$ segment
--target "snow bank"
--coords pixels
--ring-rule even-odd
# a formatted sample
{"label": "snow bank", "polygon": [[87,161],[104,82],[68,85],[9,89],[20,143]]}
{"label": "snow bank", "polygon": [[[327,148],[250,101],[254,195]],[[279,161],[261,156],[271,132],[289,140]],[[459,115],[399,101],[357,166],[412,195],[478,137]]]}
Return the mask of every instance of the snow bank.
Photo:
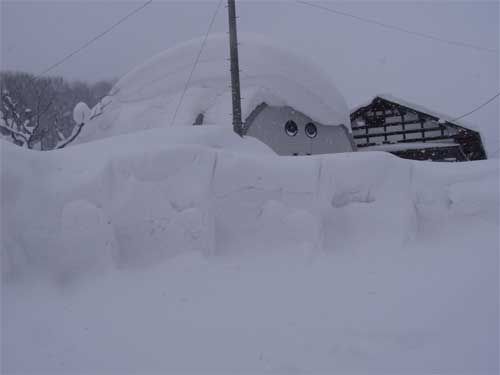
{"label": "snow bank", "polygon": [[353,153],[308,158],[278,157],[254,139],[237,137],[231,130],[213,126],[173,130],[157,130],[129,135],[50,153],[36,154],[2,143],[3,154],[2,184],[3,230],[3,248],[2,276],[4,280],[40,276],[56,280],[69,278],[111,265],[118,268],[142,266],[160,262],[185,251],[196,251],[204,254],[265,251],[301,245],[304,251],[351,251],[362,248],[368,243],[375,249],[400,247],[415,237],[423,217],[425,223],[443,219],[452,214],[477,215],[494,221],[498,198],[495,188],[498,172],[496,163],[469,163],[465,165],[432,165],[403,160],[386,153]]}
{"label": "snow bank", "polygon": [[[117,267],[152,263],[190,248],[210,252],[211,241],[207,240],[211,235],[208,197],[216,155],[214,149],[237,148],[242,153],[273,154],[266,146],[251,138],[241,139],[231,131],[217,127],[170,130],[166,132],[145,132],[120,138],[120,144],[109,141],[73,148],[70,152],[24,153],[10,145],[2,143],[2,200],[3,214],[2,229],[2,275],[8,278],[22,275],[33,279],[42,274],[51,278],[67,280],[70,274],[78,277],[102,263],[112,262]],[[93,249],[82,255],[82,249],[88,246]]]}
{"label": "snow bank", "polygon": [[498,372],[498,165],[493,161],[447,164],[408,161],[385,153],[369,152],[303,157],[279,157],[253,138],[239,138],[229,129],[216,126],[162,129],[135,133],[50,152],[36,153],[1,142],[2,320],[2,373],[216,373],[227,374],[360,373],[408,374],[438,372],[442,374],[493,374]]}
{"label": "snow bank", "polygon": [[[199,113],[204,113],[204,124],[228,124],[231,108],[228,41],[226,34],[214,34],[208,38],[181,105],[176,111],[194,62],[203,40],[195,39],[159,54],[135,69],[120,79],[105,100],[92,110],[91,120],[84,128],[77,141],[83,142],[141,130],[174,126],[192,125]],[[243,33],[239,37],[243,119],[262,101],[272,105],[289,105],[323,124],[334,125],[344,124],[350,130],[349,111],[345,101],[328,76],[306,59],[299,57],[259,36]]]}

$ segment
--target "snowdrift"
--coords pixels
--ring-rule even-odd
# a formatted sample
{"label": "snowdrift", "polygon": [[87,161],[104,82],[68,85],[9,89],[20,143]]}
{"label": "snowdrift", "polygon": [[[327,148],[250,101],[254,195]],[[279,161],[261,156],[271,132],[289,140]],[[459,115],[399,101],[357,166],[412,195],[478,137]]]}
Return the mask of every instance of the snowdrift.
{"label": "snowdrift", "polygon": [[[231,112],[231,99],[227,34],[215,34],[208,37],[184,97],[183,93],[194,62],[203,42],[202,38],[189,41],[155,56],[120,79],[107,97],[93,109],[89,117],[93,119],[87,123],[76,141],[81,143],[106,137],[148,129],[176,126],[192,126],[200,112],[204,114],[204,124],[226,124]],[[242,97],[242,114],[244,119],[258,105],[264,102],[270,105],[282,106],[287,105],[299,110],[320,123],[333,125],[344,124],[350,129],[349,112],[345,100],[327,75],[309,61],[271,43],[263,37],[250,34],[241,34],[239,38]]]}
{"label": "snowdrift", "polygon": [[447,221],[450,215],[479,215],[486,220],[496,221],[498,205],[498,165],[492,162],[441,165],[409,162],[385,153],[352,153],[308,158],[278,157],[258,141],[250,138],[240,139],[229,129],[211,127],[149,131],[43,154],[25,151],[2,143],[2,276],[4,280],[43,277],[63,282],[106,267],[132,267],[157,263],[186,251],[196,251],[207,255],[266,251],[270,249],[301,248],[305,251],[354,251],[368,245],[374,249],[401,247],[413,238],[421,226]]}
{"label": "snowdrift", "polygon": [[492,161],[446,164],[405,161],[385,153],[354,153],[307,157],[278,157],[254,138],[239,138],[227,127],[209,126],[150,130],[44,153],[29,151],[1,142],[2,320],[2,373],[94,374],[98,373],[257,374],[383,373],[397,375],[437,372],[441,374],[498,374],[498,165]]}

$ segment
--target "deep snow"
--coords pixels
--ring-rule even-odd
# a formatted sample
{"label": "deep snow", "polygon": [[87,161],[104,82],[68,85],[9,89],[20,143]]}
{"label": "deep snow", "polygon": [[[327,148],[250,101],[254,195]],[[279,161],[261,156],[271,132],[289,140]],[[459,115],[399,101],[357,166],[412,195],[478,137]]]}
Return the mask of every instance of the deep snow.
{"label": "deep snow", "polygon": [[303,157],[278,157],[255,139],[236,137],[227,126],[158,129],[126,135],[41,154],[1,142],[2,252],[2,373],[132,373],[217,374],[252,373],[308,374],[331,373],[354,374],[498,374],[498,254],[498,161],[447,164],[407,161],[384,153],[372,152]]}
{"label": "deep snow", "polygon": [[[112,136],[150,129],[177,126],[191,126],[200,113],[204,113],[204,125],[230,124],[231,100],[229,58],[229,48],[226,34],[211,34],[207,39],[188,87],[186,83],[204,38],[194,39],[162,52],[131,71],[119,80],[105,99],[92,109],[90,119],[75,142],[80,143]],[[270,42],[266,37],[253,34],[239,33],[239,44],[242,96],[242,115],[244,120],[261,102],[277,106],[290,106],[324,125],[344,125],[350,130],[349,111],[345,100],[327,74],[310,61]]]}
{"label": "deep snow", "polygon": [[[498,374],[499,229],[498,160],[452,164],[407,161],[381,151],[304,157],[279,157],[253,137],[239,138],[230,129],[229,67],[221,62],[228,56],[226,35],[210,37],[174,122],[174,115],[201,40],[192,41],[158,55],[121,79],[108,96],[92,109],[81,103],[73,111],[76,123],[86,122],[75,146],[42,154],[1,142],[2,373],[119,374],[267,374]],[[277,105],[290,105],[324,124],[349,123],[347,105],[328,77],[309,62],[254,36],[241,38],[244,117],[262,101]],[[204,126],[191,126],[199,112],[204,112]]]}

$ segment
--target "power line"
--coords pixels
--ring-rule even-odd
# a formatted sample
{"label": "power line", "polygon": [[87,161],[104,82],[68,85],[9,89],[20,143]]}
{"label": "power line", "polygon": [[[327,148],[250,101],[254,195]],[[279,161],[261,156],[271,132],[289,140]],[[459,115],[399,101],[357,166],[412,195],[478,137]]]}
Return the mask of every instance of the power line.
{"label": "power line", "polygon": [[170,125],[172,126],[176,119],[177,115],[182,103],[193,75],[200,58],[203,50],[205,46],[208,36],[212,28],[219,10],[223,0],[219,0],[219,2],[213,15],[207,30],[204,36],[204,38],[194,62],[183,91],[175,111]]}
{"label": "power line", "polygon": [[[479,110],[500,96],[500,92],[495,95],[483,103],[472,110],[452,120],[451,122],[453,122],[463,118]],[[490,156],[494,156],[500,152],[500,149],[497,149],[497,150],[490,154]]]}
{"label": "power line", "polygon": [[38,74],[35,78],[36,79],[45,74],[64,63],[75,55],[83,50],[96,41],[110,32],[115,28],[128,19],[152,3],[153,0],[148,0],[139,7],[133,10],[96,36],[86,42],[80,47],[74,51],[65,56]]}
{"label": "power line", "polygon": [[479,110],[494,100],[500,96],[500,92],[498,93],[489,99],[485,102],[481,104],[472,110],[458,117],[453,119],[451,122],[456,121],[468,116],[473,113]]}
{"label": "power line", "polygon": [[445,39],[440,37],[420,32],[407,29],[368,18],[359,16],[327,7],[302,0],[295,0],[296,3],[320,9],[331,13],[358,20],[359,21],[376,25],[388,29],[435,41],[457,46],[475,49],[475,50],[493,53],[498,53],[500,49],[484,47],[464,42]]}

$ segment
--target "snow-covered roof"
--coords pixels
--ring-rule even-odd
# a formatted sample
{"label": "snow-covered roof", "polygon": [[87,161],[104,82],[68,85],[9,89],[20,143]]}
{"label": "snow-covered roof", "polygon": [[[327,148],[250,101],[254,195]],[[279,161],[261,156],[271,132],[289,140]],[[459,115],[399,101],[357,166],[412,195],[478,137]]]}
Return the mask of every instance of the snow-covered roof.
{"label": "snow-covered roof", "polygon": [[[111,91],[102,110],[98,105],[92,112],[91,121],[85,125],[77,141],[82,142],[120,134],[160,127],[192,125],[199,113],[204,113],[204,124],[231,125],[231,100],[228,38],[226,34],[209,35],[178,112],[177,107],[180,101],[194,62],[203,42],[202,38],[189,41],[159,54],[130,72],[120,79]],[[308,60],[271,43],[265,38],[251,34],[240,34],[239,40],[242,98],[242,114],[245,119],[258,104],[265,102],[270,105],[286,105],[302,112],[314,120],[326,125],[344,124],[350,130],[349,110],[344,99],[328,76]]]}
{"label": "snow-covered roof", "polygon": [[[419,112],[424,113],[437,118],[441,121],[456,124],[456,125],[471,129],[476,130],[478,126],[461,120],[459,121],[454,120],[454,117],[432,110],[424,106],[396,97],[391,94],[378,94],[373,98],[380,98],[387,101],[409,108]],[[369,102],[359,105],[351,110],[351,114],[362,108],[372,103],[373,99],[372,98]]]}

